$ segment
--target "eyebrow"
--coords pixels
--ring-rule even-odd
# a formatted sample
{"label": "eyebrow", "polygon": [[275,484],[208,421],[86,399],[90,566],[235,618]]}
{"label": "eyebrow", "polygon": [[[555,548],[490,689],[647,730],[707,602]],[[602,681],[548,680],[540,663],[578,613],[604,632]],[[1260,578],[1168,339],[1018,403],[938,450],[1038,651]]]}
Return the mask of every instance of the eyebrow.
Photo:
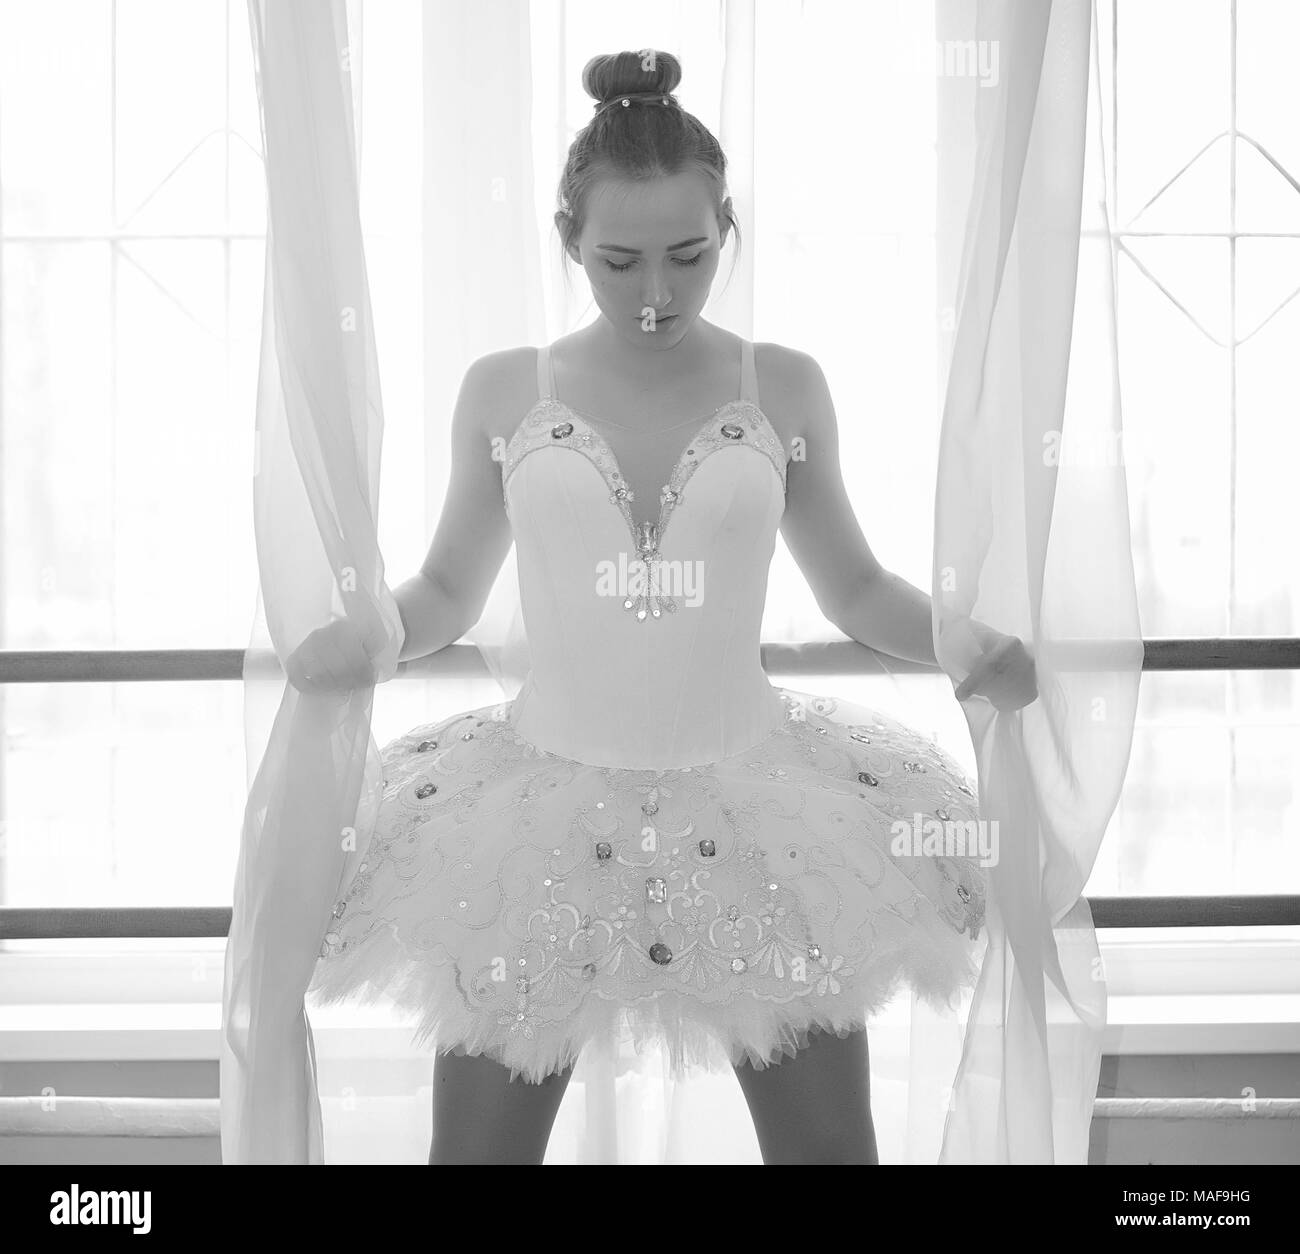
{"label": "eyebrow", "polygon": [[[601,243],[594,246],[597,248],[626,254],[641,255],[641,250],[617,245]],[[696,237],[671,246],[665,251],[672,252],[698,244],[708,243],[708,237]]]}

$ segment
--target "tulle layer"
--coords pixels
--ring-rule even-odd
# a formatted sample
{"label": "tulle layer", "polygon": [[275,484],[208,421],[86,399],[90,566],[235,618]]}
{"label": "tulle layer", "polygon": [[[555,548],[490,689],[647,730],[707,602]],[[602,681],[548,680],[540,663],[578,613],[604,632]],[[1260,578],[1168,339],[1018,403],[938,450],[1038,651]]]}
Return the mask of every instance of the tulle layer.
{"label": "tulle layer", "polygon": [[984,917],[986,867],[997,854],[996,840],[979,821],[974,786],[952,759],[921,733],[864,706],[783,690],[785,723],[757,744],[714,764],[662,771],[594,767],[543,751],[514,733],[508,701],[415,729],[383,748],[384,798],[369,845],[351,855],[310,989],[315,1001],[389,998],[415,1018],[417,1044],[495,1059],[532,1082],[570,1066],[589,1042],[661,1043],[675,1071],[768,1065],[801,1049],[813,1029],[843,1034],[863,1025],[904,986],[936,1005],[948,1006],[976,979],[975,944]]}

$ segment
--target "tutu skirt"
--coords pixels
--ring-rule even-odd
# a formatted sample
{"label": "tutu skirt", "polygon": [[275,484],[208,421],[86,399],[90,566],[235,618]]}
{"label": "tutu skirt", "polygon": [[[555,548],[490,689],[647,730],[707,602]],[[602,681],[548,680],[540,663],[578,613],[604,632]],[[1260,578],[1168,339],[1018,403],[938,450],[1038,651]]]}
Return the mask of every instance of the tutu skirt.
{"label": "tutu skirt", "polygon": [[758,743],[721,761],[669,770],[609,769],[559,757],[517,736],[507,701],[414,729],[383,747],[384,796],[370,841],[350,856],[309,991],[318,1002],[389,997],[416,1020],[417,1045],[489,1057],[534,1083],[571,1065],[589,1042],[662,1045],[675,1072],[775,1063],[805,1045],[812,1029],[844,1034],[862,1026],[905,986],[937,1006],[951,1006],[976,977],[976,944],[985,915],[986,868],[997,849],[980,824],[974,786],[953,759],[920,733],[868,707],[777,689],[788,710],[782,725]]}

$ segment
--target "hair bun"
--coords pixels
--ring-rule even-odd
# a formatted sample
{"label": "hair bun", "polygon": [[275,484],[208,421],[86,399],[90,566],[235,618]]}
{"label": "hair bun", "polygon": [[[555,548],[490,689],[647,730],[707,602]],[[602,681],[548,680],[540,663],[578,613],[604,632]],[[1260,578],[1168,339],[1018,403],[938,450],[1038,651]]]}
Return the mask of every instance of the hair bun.
{"label": "hair bun", "polygon": [[583,87],[600,105],[624,95],[643,92],[671,94],[681,81],[681,64],[672,54],[651,49],[596,55],[584,67],[582,78]]}

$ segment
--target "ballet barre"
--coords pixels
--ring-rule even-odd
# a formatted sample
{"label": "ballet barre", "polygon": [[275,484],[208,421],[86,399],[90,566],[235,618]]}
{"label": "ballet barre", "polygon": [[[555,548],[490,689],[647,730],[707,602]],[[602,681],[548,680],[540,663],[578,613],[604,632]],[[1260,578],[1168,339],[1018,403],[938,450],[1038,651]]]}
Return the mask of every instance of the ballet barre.
{"label": "ballet barre", "polygon": [[[283,676],[276,656],[272,650],[210,649],[163,649],[155,650],[70,650],[0,651],[0,683],[227,681]],[[1143,641],[1142,671],[1180,671],[1300,669],[1300,637],[1240,637],[1236,638],[1154,638]],[[783,675],[939,674],[938,667],[893,657],[847,639],[798,643],[768,643],[761,646],[761,660],[767,673]],[[452,644],[434,653],[400,663],[395,679],[490,678],[482,657],[474,645]],[[1132,644],[1081,639],[1050,642],[1053,656],[1066,669],[1089,670]]]}

